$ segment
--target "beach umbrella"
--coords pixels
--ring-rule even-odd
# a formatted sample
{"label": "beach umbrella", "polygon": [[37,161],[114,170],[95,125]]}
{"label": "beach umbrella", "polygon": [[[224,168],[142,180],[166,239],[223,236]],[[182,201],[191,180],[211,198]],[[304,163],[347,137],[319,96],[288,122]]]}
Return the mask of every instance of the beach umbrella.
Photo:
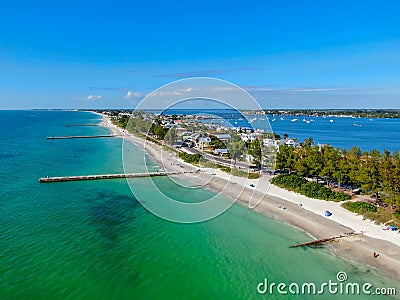
{"label": "beach umbrella", "polygon": [[327,209],[325,212],[325,216],[328,217],[329,217],[333,214],[329,211]]}

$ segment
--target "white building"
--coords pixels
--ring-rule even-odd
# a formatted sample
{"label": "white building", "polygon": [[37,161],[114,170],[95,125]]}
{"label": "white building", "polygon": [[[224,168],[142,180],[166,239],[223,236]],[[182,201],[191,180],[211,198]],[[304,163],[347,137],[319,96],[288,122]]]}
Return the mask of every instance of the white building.
{"label": "white building", "polygon": [[289,146],[293,146],[293,147],[297,145],[296,141],[293,139],[286,139],[285,141],[284,139],[284,144],[288,145]]}
{"label": "white building", "polygon": [[245,142],[251,141],[250,142],[257,140],[255,139],[257,139],[257,135],[254,133],[241,133],[240,135],[242,140]]}
{"label": "white building", "polygon": [[279,146],[282,144],[280,140],[277,140],[268,138],[264,138],[263,141],[263,145],[266,147],[276,147],[274,148],[279,149]]}
{"label": "white building", "polygon": [[199,147],[208,146],[208,145],[211,141],[212,140],[208,137],[201,137],[197,139],[199,140],[198,141],[197,146]]}
{"label": "white building", "polygon": [[227,155],[229,154],[228,149],[215,149],[214,152],[215,155]]}
{"label": "white building", "polygon": [[215,135],[219,140],[224,141],[229,141],[231,139],[231,135],[229,134],[215,134]]}

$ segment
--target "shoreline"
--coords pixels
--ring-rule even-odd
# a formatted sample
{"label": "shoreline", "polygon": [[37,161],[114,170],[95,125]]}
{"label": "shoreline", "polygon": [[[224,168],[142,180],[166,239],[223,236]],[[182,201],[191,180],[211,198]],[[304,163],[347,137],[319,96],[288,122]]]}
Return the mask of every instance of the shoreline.
{"label": "shoreline", "polygon": [[[268,176],[263,176],[259,179],[250,180],[246,178],[233,176],[218,169],[211,169],[201,168],[201,173],[195,177],[186,174],[184,179],[217,193],[221,193],[225,196],[236,199],[239,204],[248,207],[251,200],[255,197],[262,200],[252,210],[294,227],[317,239],[325,238],[349,232],[362,232],[363,236],[355,236],[340,240],[340,242],[330,243],[328,251],[343,259],[370,267],[394,279],[400,280],[400,234],[381,230],[384,225],[376,225],[369,221],[362,220],[362,216],[357,215],[342,208],[339,203],[309,198],[280,188],[268,183]],[[131,135],[111,123],[110,119],[103,114],[92,112],[102,117],[100,125],[115,133],[125,133],[121,138],[125,139],[146,151],[151,158],[166,171],[172,171],[183,170],[175,165],[178,163],[184,166],[185,170],[198,168],[172,156],[158,145],[151,142],[146,142],[142,139]],[[333,213],[332,217],[328,218],[323,215],[326,209]],[[375,252],[380,253],[379,258],[375,259],[371,255]],[[256,188],[249,188],[250,183],[254,184]],[[264,193],[266,188],[268,192]]]}

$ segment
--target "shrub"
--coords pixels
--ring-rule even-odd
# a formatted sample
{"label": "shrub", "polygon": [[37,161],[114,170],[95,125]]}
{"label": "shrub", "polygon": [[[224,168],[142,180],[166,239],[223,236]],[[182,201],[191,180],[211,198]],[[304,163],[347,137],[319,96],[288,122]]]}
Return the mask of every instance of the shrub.
{"label": "shrub", "polygon": [[276,185],[289,190],[297,192],[311,198],[313,198],[334,201],[343,201],[352,198],[348,195],[343,193],[330,191],[330,189],[321,184],[314,182],[309,182],[304,178],[300,176],[292,174],[282,174],[273,178],[271,182]]}
{"label": "shrub", "polygon": [[378,208],[374,205],[366,202],[358,201],[356,202],[347,202],[342,205],[342,206],[348,210],[359,214],[363,214],[369,212],[377,212]]}
{"label": "shrub", "polygon": [[224,166],[219,166],[219,170],[220,169],[225,172],[230,173],[231,172],[231,168]]}
{"label": "shrub", "polygon": [[282,174],[277,176],[272,179],[272,183],[290,190],[297,191],[301,188],[302,185],[307,183],[307,180],[302,177],[296,175],[290,174]]}
{"label": "shrub", "polygon": [[247,177],[250,179],[257,179],[261,176],[257,173],[248,173]]}
{"label": "shrub", "polygon": [[183,159],[185,162],[194,164],[198,164],[200,159],[203,156],[200,154],[189,154],[184,152],[180,152],[182,153],[179,153],[179,157]]}

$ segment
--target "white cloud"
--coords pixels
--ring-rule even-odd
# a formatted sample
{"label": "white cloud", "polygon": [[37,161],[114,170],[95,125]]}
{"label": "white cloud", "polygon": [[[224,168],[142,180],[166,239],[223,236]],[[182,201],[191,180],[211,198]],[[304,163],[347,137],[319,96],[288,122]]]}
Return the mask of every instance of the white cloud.
{"label": "white cloud", "polygon": [[189,88],[173,90],[174,91],[158,91],[148,94],[152,97],[154,97],[161,96],[159,97],[170,96],[181,96],[185,94],[186,93],[190,93],[198,90],[190,87]]}
{"label": "white cloud", "polygon": [[88,100],[99,99],[103,97],[100,95],[92,95],[92,94],[88,96],[87,98]]}
{"label": "white cloud", "polygon": [[183,89],[183,92],[192,92],[197,90],[193,88],[188,87],[190,88]]}
{"label": "white cloud", "polygon": [[342,91],[343,89],[324,88],[299,88],[297,89],[293,89],[290,91],[297,92],[327,92],[338,91]]}
{"label": "white cloud", "polygon": [[133,97],[138,98],[136,97],[141,97],[142,95],[142,93],[138,92],[136,92],[128,91],[126,95],[125,94],[125,98],[129,99],[129,98]]}
{"label": "white cloud", "polygon": [[353,92],[360,91],[360,89],[351,89],[338,87],[336,88],[315,88],[311,87],[289,88],[274,88],[259,86],[244,86],[243,88],[249,91],[274,92],[279,92],[300,93],[315,93],[336,92]]}
{"label": "white cloud", "polygon": [[222,86],[220,87],[213,87],[212,90],[215,91],[219,91],[217,92],[222,91],[220,92],[229,91],[237,91],[238,89],[237,87],[231,86]]}

